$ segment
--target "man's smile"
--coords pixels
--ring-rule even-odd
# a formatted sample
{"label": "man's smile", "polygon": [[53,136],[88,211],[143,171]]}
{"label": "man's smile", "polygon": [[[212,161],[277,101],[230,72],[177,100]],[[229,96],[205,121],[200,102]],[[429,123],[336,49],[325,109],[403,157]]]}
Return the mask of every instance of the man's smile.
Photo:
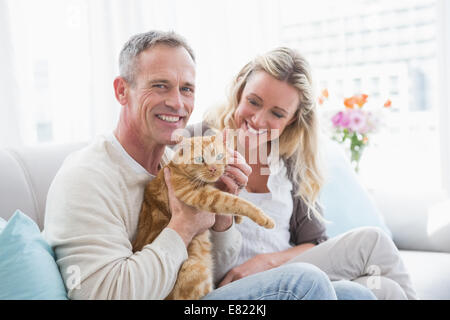
{"label": "man's smile", "polygon": [[165,115],[159,114],[155,116],[157,117],[157,118],[166,122],[172,123],[176,123],[185,117],[176,116],[172,115]]}

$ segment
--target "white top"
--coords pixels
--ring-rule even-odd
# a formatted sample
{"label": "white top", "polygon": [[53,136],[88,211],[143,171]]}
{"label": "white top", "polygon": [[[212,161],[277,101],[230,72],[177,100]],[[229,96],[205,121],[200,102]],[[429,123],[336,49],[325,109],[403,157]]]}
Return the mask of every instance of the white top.
{"label": "white top", "polygon": [[251,202],[260,208],[275,221],[276,227],[273,229],[266,229],[259,226],[248,218],[244,218],[242,224],[236,224],[236,228],[241,232],[243,240],[242,246],[236,266],[241,264],[258,254],[276,252],[282,251],[292,247],[289,242],[290,236],[289,227],[293,209],[293,200],[291,195],[292,185],[287,176],[287,170],[282,159],[277,163],[269,162],[269,167],[270,173],[267,185],[270,193],[250,193],[244,189],[239,196]]}
{"label": "white top", "polygon": [[[176,280],[178,271],[181,265],[187,258],[187,251],[183,241],[176,231],[166,227],[155,240],[133,255],[131,241],[135,238],[145,186],[154,177],[130,156],[112,133],[98,137],[87,147],[68,156],[51,184],[47,198],[45,220],[43,235],[55,251],[56,260],[67,288],[69,299],[163,299],[170,293]],[[226,270],[222,267],[235,263],[241,244],[241,236],[233,226],[225,232],[212,232],[211,238],[214,244],[215,276],[216,281],[225,275]],[[162,160],[162,166],[171,159],[171,150],[167,148]]]}

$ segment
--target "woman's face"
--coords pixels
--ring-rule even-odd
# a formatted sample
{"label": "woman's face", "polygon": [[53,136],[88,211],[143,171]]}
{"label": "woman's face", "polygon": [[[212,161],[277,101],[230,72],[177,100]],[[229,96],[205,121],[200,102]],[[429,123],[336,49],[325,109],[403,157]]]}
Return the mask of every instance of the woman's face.
{"label": "woman's face", "polygon": [[285,128],[295,120],[296,113],[299,103],[299,97],[298,90],[290,84],[276,79],[264,71],[260,71],[251,75],[246,84],[237,108],[235,114],[234,119],[239,130],[238,139],[239,145],[244,146],[247,150],[255,149],[268,142],[277,138],[282,134]]}

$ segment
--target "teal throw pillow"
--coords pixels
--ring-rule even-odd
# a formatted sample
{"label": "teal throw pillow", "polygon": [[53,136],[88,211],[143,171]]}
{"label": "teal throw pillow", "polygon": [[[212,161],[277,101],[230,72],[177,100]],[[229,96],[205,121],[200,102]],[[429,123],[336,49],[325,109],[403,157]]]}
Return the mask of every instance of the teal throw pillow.
{"label": "teal throw pillow", "polygon": [[392,239],[392,234],[386,225],[382,215],[367,191],[361,183],[350,162],[341,148],[335,141],[329,141],[326,146],[324,155],[327,166],[327,176],[325,184],[321,191],[320,197],[320,201],[324,208],[324,218],[331,222],[326,224],[328,237],[333,237],[355,228],[366,226],[371,226],[378,227],[386,232]]}
{"label": "teal throw pillow", "polygon": [[51,248],[42,236],[38,227],[35,222],[21,211],[17,210],[7,223],[4,219],[0,219],[0,300],[29,300],[33,299],[42,300],[67,300],[67,296],[64,284],[55,259],[54,253]]}

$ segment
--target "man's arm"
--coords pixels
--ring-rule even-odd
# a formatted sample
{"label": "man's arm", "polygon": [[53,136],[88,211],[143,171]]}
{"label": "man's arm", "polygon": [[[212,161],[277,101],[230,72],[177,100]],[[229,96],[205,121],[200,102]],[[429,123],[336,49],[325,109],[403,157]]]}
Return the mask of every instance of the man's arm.
{"label": "man's arm", "polygon": [[185,243],[178,233],[168,228],[164,229],[158,237],[141,251],[133,254],[126,226],[126,218],[120,214],[126,209],[125,200],[117,183],[101,172],[90,169],[72,168],[58,173],[50,188],[47,200],[44,235],[54,250],[61,273],[68,289],[68,296],[72,299],[163,299],[169,294],[176,280],[179,268],[187,258]]}

